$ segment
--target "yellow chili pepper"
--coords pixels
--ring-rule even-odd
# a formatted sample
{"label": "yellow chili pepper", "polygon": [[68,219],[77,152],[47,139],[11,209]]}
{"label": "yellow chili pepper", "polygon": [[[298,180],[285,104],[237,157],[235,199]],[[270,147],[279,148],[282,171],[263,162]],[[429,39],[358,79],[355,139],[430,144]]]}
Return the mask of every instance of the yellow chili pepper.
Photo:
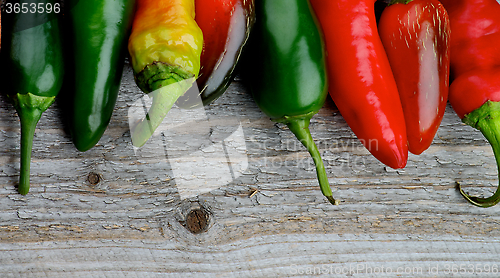
{"label": "yellow chili pepper", "polygon": [[200,70],[200,58],[203,46],[203,35],[194,18],[195,14],[194,0],[137,0],[137,7],[128,46],[135,78],[137,85],[146,93],[153,97],[153,102],[146,118],[136,126],[132,132],[132,141],[135,146],[142,146],[149,138],[161,122],[177,99],[186,92],[196,79]]}

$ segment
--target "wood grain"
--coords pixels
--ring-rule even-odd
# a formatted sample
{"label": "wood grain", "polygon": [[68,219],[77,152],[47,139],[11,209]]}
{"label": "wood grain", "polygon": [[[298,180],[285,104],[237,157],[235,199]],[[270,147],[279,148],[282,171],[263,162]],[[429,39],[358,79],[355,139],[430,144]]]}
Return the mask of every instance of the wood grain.
{"label": "wood grain", "polygon": [[[31,190],[25,197],[16,192],[19,167],[19,123],[15,111],[4,96],[0,97],[0,270],[3,277],[188,277],[204,275],[210,277],[309,277],[313,276],[396,277],[497,277],[500,265],[500,207],[481,209],[468,204],[455,189],[459,181],[472,193],[488,195],[494,191],[498,183],[497,167],[490,147],[479,132],[461,123],[449,106],[432,146],[420,156],[410,155],[407,167],[399,170],[387,168],[371,156],[354,136],[331,100],[312,120],[310,129],[323,157],[334,196],[342,201],[340,206],[331,206],[319,192],[312,159],[285,126],[271,122],[256,106],[244,85],[237,79],[222,97],[203,111],[200,118],[183,119],[182,115],[167,124],[143,149],[135,150],[130,141],[129,115],[131,107],[143,97],[133,81],[131,69],[127,63],[118,100],[110,126],[97,146],[83,154],[74,148],[64,122],[63,103],[57,103],[46,112],[38,125],[33,148]],[[208,217],[207,227],[200,233],[189,232],[188,214],[199,209]],[[190,180],[201,177],[207,186],[188,188],[191,195],[181,194]],[[451,273],[451,267],[475,267],[467,273]],[[197,177],[179,177],[174,174],[187,169]],[[239,131],[243,136],[226,140]]]}

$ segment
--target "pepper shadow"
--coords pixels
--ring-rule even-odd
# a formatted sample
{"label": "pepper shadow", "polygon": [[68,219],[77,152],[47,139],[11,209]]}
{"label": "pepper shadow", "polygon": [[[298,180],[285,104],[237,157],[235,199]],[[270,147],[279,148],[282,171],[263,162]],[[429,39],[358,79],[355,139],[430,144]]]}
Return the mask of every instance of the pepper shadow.
{"label": "pepper shadow", "polygon": [[20,123],[15,109],[3,90],[0,94],[0,107],[2,107],[0,117],[0,126],[2,127],[0,138],[1,145],[0,150],[1,156],[7,157],[5,165],[0,165],[0,172],[4,172],[8,184],[13,185],[17,187],[19,177],[19,173],[20,141]]}

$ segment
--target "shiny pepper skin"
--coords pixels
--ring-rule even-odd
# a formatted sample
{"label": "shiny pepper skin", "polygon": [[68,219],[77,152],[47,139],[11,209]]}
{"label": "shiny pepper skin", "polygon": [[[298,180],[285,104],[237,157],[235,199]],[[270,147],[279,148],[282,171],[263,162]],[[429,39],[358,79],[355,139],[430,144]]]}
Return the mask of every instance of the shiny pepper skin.
{"label": "shiny pepper skin", "polygon": [[237,67],[240,63],[240,58],[245,48],[255,20],[255,13],[254,0],[195,0],[195,20],[203,34],[203,49],[200,60],[200,70],[199,75],[196,81],[200,92],[192,91],[198,95],[191,95],[191,92],[186,93],[177,100],[176,105],[182,108],[191,108],[205,106],[217,100],[227,89],[237,74]]}
{"label": "shiny pepper skin", "polygon": [[[451,105],[463,122],[479,130],[489,142],[494,153],[499,173],[500,173],[500,52],[498,48],[500,41],[500,3],[495,0],[441,0],[449,15],[452,33],[451,40],[451,70],[452,82],[450,86],[449,99]],[[500,202],[500,186],[496,189],[495,193],[489,197],[480,197],[467,194],[459,185],[460,192],[464,198],[472,204],[481,207],[491,207]]]}
{"label": "shiny pepper skin", "polygon": [[416,154],[420,154],[430,146],[443,118],[448,98],[450,63],[450,36],[451,32],[448,14],[439,1],[435,0],[415,0],[408,2],[408,0],[395,0],[383,12],[379,22],[379,31],[397,84],[405,118],[409,152]]}
{"label": "shiny pepper skin", "polygon": [[319,151],[313,139],[309,129],[310,120],[323,106],[328,94],[328,83],[324,42],[318,22],[308,0],[259,0],[255,2],[256,12],[256,22],[250,38],[248,49],[245,53],[245,63],[243,67],[244,77],[250,88],[253,97],[257,105],[271,120],[285,124],[309,152],[316,166],[316,172],[321,191],[331,204],[337,205],[340,201],[334,200],[324,165]]}
{"label": "shiny pepper skin", "polygon": [[326,43],[329,84],[329,92],[340,112],[357,137],[364,145],[378,160],[392,168],[402,168],[407,164],[408,152],[406,129],[403,112],[395,80],[386,54],[378,33],[374,6],[376,0],[362,0],[358,1],[346,0],[327,1],[323,0],[310,0],[323,29]]}
{"label": "shiny pepper skin", "polygon": [[480,107],[487,101],[500,101],[500,88],[497,81],[500,70],[500,52],[498,46],[500,42],[500,4],[495,0],[441,0],[449,14],[452,29],[451,46],[451,75],[452,81],[449,99],[455,111],[460,118]]}
{"label": "shiny pepper skin", "polygon": [[[20,174],[18,190],[20,194],[25,195],[30,191],[30,164],[33,142],[36,126],[42,115],[53,103],[61,90],[65,73],[65,68],[63,52],[64,48],[64,41],[62,31],[63,27],[61,14],[51,13],[39,13],[35,12],[25,13],[5,12],[3,18],[2,35],[3,47],[1,55],[2,72],[0,76],[2,80],[2,92],[6,93],[15,108],[20,119],[21,129],[21,157]],[[45,0],[38,3],[45,5],[56,5],[56,0]],[[21,5],[30,4],[30,1],[18,1]]]}
{"label": "shiny pepper skin", "polygon": [[68,80],[65,90],[69,103],[65,108],[71,119],[70,128],[74,145],[79,151],[86,151],[94,147],[101,138],[107,128],[114,110],[119,91],[126,53],[126,43],[132,20],[135,0],[71,0],[66,2],[70,7],[67,17],[68,21],[66,34],[70,43],[67,50]]}

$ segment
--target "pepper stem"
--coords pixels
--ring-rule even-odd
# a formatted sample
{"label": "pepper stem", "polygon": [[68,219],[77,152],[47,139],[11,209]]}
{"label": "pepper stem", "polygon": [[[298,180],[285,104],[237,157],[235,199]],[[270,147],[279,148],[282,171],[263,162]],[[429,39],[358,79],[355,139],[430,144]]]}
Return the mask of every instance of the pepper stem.
{"label": "pepper stem", "polygon": [[322,194],[327,198],[330,203],[334,205],[338,205],[339,201],[334,199],[328,180],[322,159],[317,147],[311,135],[309,128],[310,120],[313,115],[317,113],[317,112],[310,113],[306,115],[291,117],[286,116],[283,118],[275,121],[283,123],[287,125],[290,130],[297,138],[306,148],[310,154],[314,161],[316,168],[317,176]]}
{"label": "pepper stem", "polygon": [[152,103],[150,108],[145,117],[131,129],[131,134],[132,144],[137,147],[142,147],[154,133],[179,97],[183,95],[192,85],[196,80],[193,78],[189,78],[181,81],[173,81],[174,83],[167,85],[165,85],[148,94],[152,99]]}
{"label": "pepper stem", "polygon": [[20,194],[25,195],[29,192],[30,186],[30,171],[31,155],[34,135],[37,124],[41,117],[42,113],[50,107],[55,100],[55,97],[47,97],[37,96],[30,93],[22,94],[17,93],[12,99],[19,116],[21,125],[21,147],[20,170],[20,177],[18,191]]}
{"label": "pepper stem", "polygon": [[[500,102],[488,101],[480,107],[464,117],[462,121],[467,124],[481,131],[484,137],[487,139],[491,146],[495,157],[499,174],[500,174]],[[482,198],[470,195],[464,192],[460,185],[458,185],[460,192],[464,198],[472,204],[484,208],[493,206],[500,202],[500,187],[497,187],[496,192],[491,196],[486,198]]]}

